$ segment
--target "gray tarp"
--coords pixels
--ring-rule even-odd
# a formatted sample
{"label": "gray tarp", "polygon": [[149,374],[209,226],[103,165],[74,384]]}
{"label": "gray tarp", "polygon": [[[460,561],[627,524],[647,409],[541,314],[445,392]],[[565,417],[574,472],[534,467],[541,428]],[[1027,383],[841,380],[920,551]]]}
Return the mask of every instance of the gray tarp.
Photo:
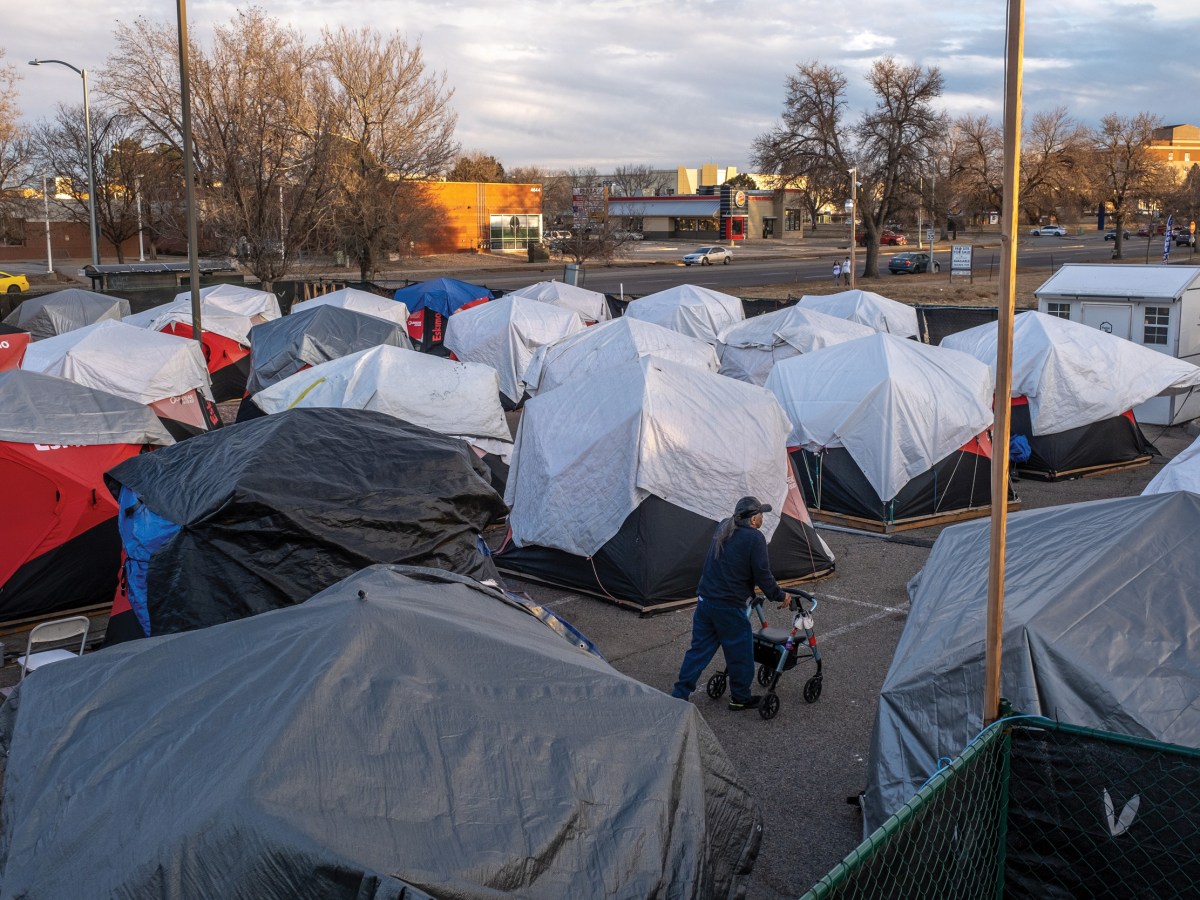
{"label": "gray tarp", "polygon": [[27,679],[0,712],[0,740],[6,753],[0,840],[1,897],[144,898],[423,898],[406,884],[440,898],[703,898],[740,896],[760,839],[761,815],[698,710],[620,673],[488,587],[436,570],[374,566],[346,579],[304,604],[199,631],[138,641],[43,668]]}
{"label": "gray tarp", "polygon": [[84,445],[120,444],[173,444],[174,440],[153,412],[141,403],[78,384],[63,378],[18,369],[0,372],[0,442]]}
{"label": "gray tarp", "polygon": [[[1001,693],[1019,711],[1085,726],[1194,747],[1200,746],[1200,565],[1193,543],[1200,528],[1200,496],[1181,492],[1068,505],[1019,513],[1009,516]],[[953,525],[941,533],[924,568],[909,584],[912,608],[883,686],[871,744],[864,812],[866,829],[873,829],[910,798],[937,768],[937,759],[957,755],[982,727],[983,681],[989,522]]]}
{"label": "gray tarp", "polygon": [[128,300],[78,288],[69,288],[38,297],[32,297],[24,301],[4,319],[4,323],[18,326],[30,332],[34,341],[52,337],[103,320],[119,320],[130,314],[130,305]]}

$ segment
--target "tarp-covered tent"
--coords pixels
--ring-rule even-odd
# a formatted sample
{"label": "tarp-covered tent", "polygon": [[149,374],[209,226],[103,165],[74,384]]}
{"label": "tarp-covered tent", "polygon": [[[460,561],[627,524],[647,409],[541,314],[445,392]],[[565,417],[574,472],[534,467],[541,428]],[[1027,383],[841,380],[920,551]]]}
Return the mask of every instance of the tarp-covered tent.
{"label": "tarp-covered tent", "polygon": [[0,716],[0,739],[6,752],[0,868],[7,897],[252,897],[258,900],[383,900],[612,897],[741,898],[758,850],[762,825],[756,804],[696,707],[640,683],[557,633],[505,594],[443,572],[378,565],[347,578],[300,605],[208,630],[136,642],[37,671]]}
{"label": "tarp-covered tent", "polygon": [[720,366],[712,345],[664,327],[623,315],[618,319],[595,326],[538,348],[523,376],[527,391],[532,395],[551,389],[566,381],[578,378],[589,378],[622,363],[650,355],[714,373]]}
{"label": "tarp-covered tent", "polygon": [[870,291],[855,289],[827,295],[804,295],[798,303],[801,307],[865,325],[878,332],[891,334],[905,338],[919,336],[916,312],[912,307]]}
{"label": "tarp-covered tent", "polygon": [[[1012,380],[1013,408],[1012,435],[1024,435],[1032,451],[1028,460],[1017,465],[1023,472],[1051,479],[1143,459],[1151,450],[1130,409],[1155,395],[1186,392],[1200,387],[1200,367],[1079,323],[1029,310],[1014,317]],[[997,328],[994,323],[948,335],[941,345],[968,353],[994,368],[996,359]]]}
{"label": "tarp-covered tent", "polygon": [[874,334],[874,329],[856,322],[797,306],[790,306],[728,327],[719,334],[716,347],[720,360],[720,374],[763,386],[775,362],[825,347]]}
{"label": "tarp-covered tent", "polygon": [[1143,491],[1143,495],[1162,493],[1173,491],[1189,491],[1200,494],[1200,438],[1190,445],[1172,459],[1156,474]]}
{"label": "tarp-covered tent", "polygon": [[0,622],[105,602],[113,597],[120,566],[120,544],[116,521],[117,507],[103,480],[104,471],[151,445],[170,444],[173,440],[151,410],[142,404],[60,378],[24,370],[0,371],[0,483],[3,487],[4,511],[0,518]]}
{"label": "tarp-covered tent", "polygon": [[26,331],[18,327],[0,323],[0,372],[20,367],[22,361],[31,339],[31,335]]}
{"label": "tarp-covered tent", "polygon": [[373,411],[323,408],[293,410],[229,427],[127,462],[108,473],[121,510],[120,525],[125,554],[125,591],[117,595],[109,630],[110,641],[208,626],[298,602],[364,566],[377,562],[430,565],[481,578],[496,577],[478,534],[505,511],[502,500],[488,484],[488,470],[466,443]]}
{"label": "tarp-covered tent", "polygon": [[624,315],[656,324],[715,345],[720,331],[746,318],[740,298],[707,288],[685,284],[638,298],[629,304]]}
{"label": "tarp-covered tent", "polygon": [[393,299],[405,304],[410,311],[408,330],[410,338],[421,351],[445,355],[444,340],[447,318],[461,310],[468,309],[493,299],[493,293],[485,287],[449,278],[439,278],[407,286],[396,291]]}
{"label": "tarp-covered tent", "polygon": [[990,505],[990,444],[985,433],[993,418],[991,403],[993,384],[988,368],[970,355],[885,334],[879,333],[777,362],[765,384],[774,393],[792,423],[788,441],[809,508],[886,524],[963,509]]}
{"label": "tarp-covered tent", "polygon": [[718,521],[730,516],[738,498],[750,494],[775,507],[765,521],[773,572],[778,579],[800,578],[832,569],[832,555],[810,524],[803,502],[791,479],[785,448],[788,424],[772,395],[761,388],[649,355],[541,393],[527,402],[518,431],[506,496],[511,536],[497,560],[501,568],[647,608],[694,597],[704,557]]}
{"label": "tarp-covered tent", "polygon": [[403,324],[333,305],[319,305],[254,327],[251,331],[251,360],[246,389],[249,396],[307,367],[373,347],[387,345],[411,349],[411,344]]}
{"label": "tarp-covered tent", "polygon": [[517,296],[552,304],[578,313],[587,325],[610,320],[612,318],[607,299],[603,293],[553,280],[541,282],[512,291],[504,296]]}
{"label": "tarp-covered tent", "polygon": [[59,335],[100,321],[120,319],[130,314],[130,305],[128,300],[79,288],[68,288],[25,300],[4,319],[5,324],[17,326],[29,332],[35,341]]}
{"label": "tarp-covered tent", "polygon": [[499,377],[493,368],[475,363],[465,363],[384,345],[313,366],[267,388],[242,403],[242,408],[272,414],[295,408],[331,407],[374,410],[449,436],[461,438],[473,445],[492,471],[492,485],[502,492],[511,458],[512,438],[499,397]]}
{"label": "tarp-covered tent", "polygon": [[524,374],[538,348],[583,330],[585,326],[578,313],[531,299],[507,295],[499,299],[461,312],[447,320],[444,345],[459,360],[486,364],[499,373],[501,394],[507,408],[517,408],[525,397]]}
{"label": "tarp-covered tent", "polygon": [[326,293],[292,305],[290,311],[293,314],[324,305],[329,305],[351,310],[406,325],[409,314],[408,308],[402,303],[364,290],[348,287]]}
{"label": "tarp-covered tent", "polygon": [[[242,397],[245,391],[250,365],[250,332],[253,326],[281,317],[278,302],[273,294],[233,285],[216,285],[202,290],[201,312],[202,346],[212,380],[213,395],[218,402]],[[182,293],[173,301],[127,317],[123,320],[128,324],[189,338],[194,338],[190,294]]]}
{"label": "tarp-covered tent", "polygon": [[[1200,626],[1200,561],[1192,546],[1200,525],[1200,495],[1178,492],[1052,507],[1014,514],[1008,520],[1001,691],[1015,711],[1190,747],[1200,746]],[[955,525],[942,531],[923,570],[909,583],[911,610],[884,683],[872,737],[864,811],[868,831],[912,796],[937,767],[939,758],[956,756],[981,729],[990,525],[980,522]]]}
{"label": "tarp-covered tent", "polygon": [[179,440],[220,427],[220,418],[212,399],[209,376],[201,349],[194,340],[136,327],[120,321],[106,320],[33,344],[26,355],[23,368],[56,376],[141,403],[151,408],[175,439]]}

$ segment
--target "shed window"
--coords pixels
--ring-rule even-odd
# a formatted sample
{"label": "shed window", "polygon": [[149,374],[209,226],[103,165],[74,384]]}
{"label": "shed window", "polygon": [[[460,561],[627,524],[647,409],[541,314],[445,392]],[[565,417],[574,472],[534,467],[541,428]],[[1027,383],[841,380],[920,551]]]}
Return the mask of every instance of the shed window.
{"label": "shed window", "polygon": [[1144,312],[1144,332],[1143,343],[1147,345],[1166,345],[1168,341],[1168,328],[1170,311],[1170,307],[1159,307],[1147,306]]}
{"label": "shed window", "polygon": [[1047,314],[1053,316],[1070,320],[1070,304],[1062,302],[1047,302]]}

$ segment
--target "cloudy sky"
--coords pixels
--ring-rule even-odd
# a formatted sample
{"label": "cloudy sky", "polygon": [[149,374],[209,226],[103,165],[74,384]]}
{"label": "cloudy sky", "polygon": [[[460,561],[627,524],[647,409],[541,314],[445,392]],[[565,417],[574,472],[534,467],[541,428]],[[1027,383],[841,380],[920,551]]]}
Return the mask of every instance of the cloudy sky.
{"label": "cloudy sky", "polygon": [[[798,62],[815,60],[844,69],[850,80],[851,110],[859,111],[869,100],[862,79],[872,60],[890,54],[903,61],[939,66],[947,83],[943,103],[948,112],[1001,116],[1006,7],[1004,0],[906,0],[898,3],[875,0],[792,0],[780,3],[690,0],[519,0],[513,3],[442,0],[261,0],[260,7],[315,37],[323,25],[371,26],[421,41],[430,67],[446,72],[459,118],[457,137],[465,149],[492,153],[508,168],[532,164],[551,169],[593,166],[603,172],[621,164],[697,166],[707,162],[749,168],[752,140],[777,122],[782,106],[785,79]],[[1167,124],[1200,124],[1200,77],[1196,56],[1200,6],[1193,0],[1026,0],[1025,113],[1064,107],[1087,125],[1108,113],[1154,112]],[[118,5],[85,0],[7,0],[4,5],[6,62],[19,64],[21,113],[28,122],[49,116],[57,102],[79,103],[79,79],[63,67],[26,67],[28,58],[59,58],[94,71],[104,67],[116,19],[151,18],[174,22],[175,4],[169,0],[126,0]],[[231,20],[239,4],[212,0],[188,2],[189,26],[195,38],[207,41],[212,24]]]}

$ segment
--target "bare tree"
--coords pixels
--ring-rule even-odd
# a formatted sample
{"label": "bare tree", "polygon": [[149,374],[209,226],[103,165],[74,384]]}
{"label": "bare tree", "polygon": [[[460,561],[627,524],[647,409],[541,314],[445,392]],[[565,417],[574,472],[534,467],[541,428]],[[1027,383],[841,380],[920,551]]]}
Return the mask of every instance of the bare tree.
{"label": "bare tree", "polygon": [[446,180],[452,182],[470,182],[497,183],[506,181],[504,168],[498,159],[481,151],[474,151],[460,154],[454,162],[453,166],[446,174]]}
{"label": "bare tree", "polygon": [[652,193],[659,180],[659,176],[650,165],[630,165],[626,166],[617,166],[612,177],[616,195],[627,197],[640,197]]}
{"label": "bare tree", "polygon": [[559,249],[579,265],[589,261],[608,262],[628,247],[632,240],[621,219],[609,215],[607,203],[607,183],[598,176],[594,168],[568,170],[565,176],[571,184],[573,209],[571,237],[559,243]]}
{"label": "bare tree", "polygon": [[789,76],[781,126],[755,140],[756,165],[790,183],[819,172],[838,173],[844,196],[849,196],[849,169],[855,168],[861,187],[858,191],[858,206],[867,240],[863,277],[878,277],[879,239],[884,227],[903,202],[904,195],[934,143],[947,126],[945,115],[934,111],[932,103],[941,94],[943,82],[939,69],[903,65],[890,57],[875,61],[867,77],[876,101],[873,109],[864,111],[855,125],[846,125],[846,78],[839,70],[814,62],[798,65],[796,74]]}
{"label": "bare tree", "polygon": [[32,156],[32,143],[23,133],[18,123],[19,113],[16,97],[16,87],[20,78],[14,66],[1,63],[6,52],[0,47],[0,242],[24,239],[25,206],[20,190],[28,185],[29,175],[28,166]]}
{"label": "bare tree", "polygon": [[1160,189],[1164,179],[1164,167],[1150,156],[1149,149],[1153,131],[1159,124],[1158,117],[1148,112],[1126,117],[1113,113],[1104,116],[1099,127],[1091,132],[1092,153],[1089,167],[1096,197],[1111,208],[1115,236],[1113,258],[1122,258],[1124,230],[1139,201],[1147,199],[1148,195]]}
{"label": "bare tree", "polygon": [[1088,147],[1088,130],[1072,119],[1063,107],[1034,115],[1030,128],[1025,130],[1021,158],[1021,206],[1031,224],[1037,224],[1042,217],[1057,210],[1061,206],[1078,202],[1081,195],[1083,161]]}
{"label": "bare tree", "polygon": [[960,207],[974,212],[998,210],[1002,207],[1004,182],[1003,171],[1003,136],[1001,127],[991,121],[988,116],[974,116],[967,115],[956,120],[950,132],[953,136],[947,149],[948,169],[944,183],[955,191]]}

